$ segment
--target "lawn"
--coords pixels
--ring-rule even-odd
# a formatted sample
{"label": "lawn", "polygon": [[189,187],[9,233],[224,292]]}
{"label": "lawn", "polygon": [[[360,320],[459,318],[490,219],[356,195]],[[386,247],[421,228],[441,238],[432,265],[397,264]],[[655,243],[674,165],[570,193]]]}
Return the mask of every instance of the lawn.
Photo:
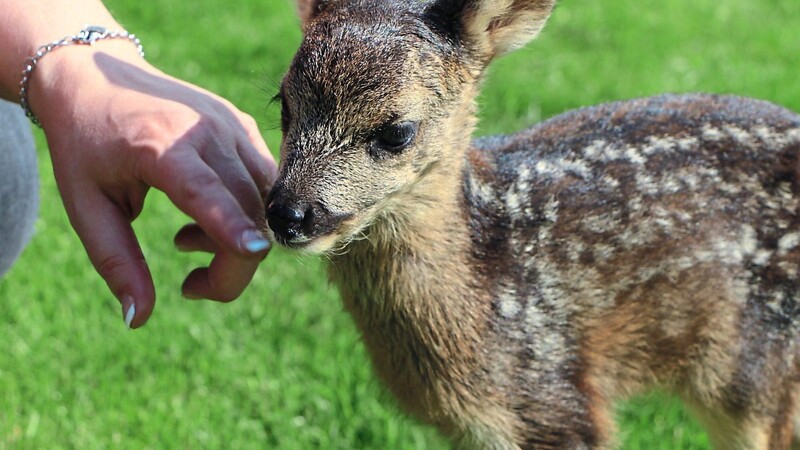
{"label": "lawn", "polygon": [[[364,348],[316,259],[274,250],[240,299],[228,305],[182,300],[178,287],[187,271],[207,261],[205,256],[177,254],[172,245],[172,234],[187,220],[158,193],[151,193],[142,216],[135,224],[154,274],[159,300],[148,326],[130,333],[124,328],[119,307],[89,263],[63,212],[43,141],[39,135],[42,207],[34,240],[8,276],[0,282],[0,332],[5,348],[0,354],[0,448],[305,449],[439,449],[448,447],[433,431],[402,417],[372,376]],[[509,132],[578,106],[659,93],[703,91],[747,95],[770,100],[800,112],[800,3],[796,0],[608,0],[600,1],[568,0],[561,2],[540,40],[494,64],[481,97],[481,134]],[[278,108],[267,104],[301,37],[289,0],[220,0],[156,1],[108,0],[107,4],[129,30],[141,37],[149,59],[167,72],[218,92],[258,119],[271,149],[279,149]],[[706,436],[677,403],[655,395],[621,406],[621,449],[708,449]]]}

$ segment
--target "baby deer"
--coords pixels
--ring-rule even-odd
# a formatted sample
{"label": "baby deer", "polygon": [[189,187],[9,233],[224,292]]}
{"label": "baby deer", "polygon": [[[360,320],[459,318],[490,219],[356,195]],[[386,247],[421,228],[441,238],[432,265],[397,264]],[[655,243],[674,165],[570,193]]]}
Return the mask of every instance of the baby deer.
{"label": "baby deer", "polygon": [[798,444],[795,433],[799,399],[800,255],[800,116],[762,101],[706,95],[671,95],[616,103],[570,112],[513,135],[470,140],[476,121],[475,97],[489,61],[533,39],[548,18],[555,0],[300,0],[300,11],[305,37],[281,85],[283,143],[279,177],[267,200],[268,222],[277,243],[327,257],[331,277],[362,334],[377,373],[405,411],[442,431],[460,448],[513,449],[607,448],[613,446],[613,401],[656,387],[680,396],[706,427],[717,448],[786,449]]}

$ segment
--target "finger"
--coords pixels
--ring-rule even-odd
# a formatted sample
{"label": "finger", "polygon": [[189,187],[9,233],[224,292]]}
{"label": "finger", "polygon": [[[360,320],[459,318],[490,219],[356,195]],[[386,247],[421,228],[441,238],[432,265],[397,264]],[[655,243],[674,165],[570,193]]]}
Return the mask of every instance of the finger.
{"label": "finger", "polygon": [[192,217],[205,232],[212,239],[223,249],[245,256],[264,253],[270,244],[266,239],[230,192],[216,172],[197,156],[197,152],[191,148],[172,148],[161,159],[165,159],[158,167],[148,166],[142,171],[143,181],[165,192],[174,204],[185,213]]}
{"label": "finger", "polygon": [[241,120],[244,127],[247,139],[239,145],[240,150],[240,156],[250,171],[257,171],[264,174],[265,180],[254,178],[260,187],[266,187],[265,192],[271,188],[277,178],[277,164],[261,134],[257,124],[250,116],[246,115]]}
{"label": "finger", "polygon": [[261,258],[243,258],[237,255],[229,253],[218,253],[213,259],[209,267],[196,269],[189,274],[182,287],[182,292],[185,297],[192,299],[206,298],[217,301],[228,302],[236,300],[249,283],[253,276]]}
{"label": "finger", "polygon": [[188,224],[178,231],[174,239],[174,243],[179,250],[187,252],[200,251],[211,253],[215,253],[219,252],[219,246],[197,224]]}
{"label": "finger", "polygon": [[202,157],[203,161],[217,174],[225,187],[238,202],[246,214],[256,223],[262,223],[265,213],[264,202],[256,182],[238,154],[231,150],[215,147],[214,149],[205,153]]}
{"label": "finger", "polygon": [[79,194],[68,196],[76,201],[72,205],[67,202],[67,212],[72,224],[85,247],[92,264],[121,304],[123,317],[128,327],[137,328],[145,324],[153,311],[155,300],[155,291],[152,278],[129,220],[118,206],[98,190],[87,187],[80,190]]}
{"label": "finger", "polygon": [[258,191],[261,202],[261,208],[264,209],[263,203],[266,199],[268,193],[272,186],[274,178],[271,177],[267,159],[261,154],[256,149],[249,141],[240,142],[238,148],[238,154],[244,166],[250,175]]}

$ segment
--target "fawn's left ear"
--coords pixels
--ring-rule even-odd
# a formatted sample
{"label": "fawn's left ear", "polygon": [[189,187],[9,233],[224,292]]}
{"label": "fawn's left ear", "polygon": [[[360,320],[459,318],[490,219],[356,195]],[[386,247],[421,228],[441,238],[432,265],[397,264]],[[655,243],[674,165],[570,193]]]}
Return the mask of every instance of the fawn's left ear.
{"label": "fawn's left ear", "polygon": [[531,40],[540,32],[553,9],[556,0],[437,0],[428,9],[428,14],[436,20],[450,22],[444,27],[454,31],[453,25],[457,26],[457,39],[488,60],[521,47]]}

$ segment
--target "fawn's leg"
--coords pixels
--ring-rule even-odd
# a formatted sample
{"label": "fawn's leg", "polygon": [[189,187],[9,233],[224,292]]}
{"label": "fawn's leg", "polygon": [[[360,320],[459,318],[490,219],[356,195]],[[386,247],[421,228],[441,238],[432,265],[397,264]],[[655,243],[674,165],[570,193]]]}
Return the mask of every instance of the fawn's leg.
{"label": "fawn's leg", "polygon": [[592,380],[582,376],[580,383],[573,384],[561,378],[554,387],[544,383],[530,390],[534,395],[528,404],[518,404],[512,408],[516,413],[516,417],[507,417],[505,422],[481,420],[477,423],[467,424],[453,435],[456,450],[524,450],[531,449],[570,450],[597,450],[614,448],[612,438],[614,428],[611,404],[594,388]]}
{"label": "fawn's leg", "polygon": [[[712,405],[698,405],[692,402],[690,406],[694,411],[698,419],[705,427],[715,450],[779,450],[800,449],[800,437],[797,426],[800,421],[800,411],[796,406],[796,397],[800,390],[797,383],[783,383],[789,387],[778,392],[765,390],[762,396],[753,402],[754,407],[744,411],[732,411]],[[765,382],[764,387],[768,386],[770,382]]]}
{"label": "fawn's leg", "polygon": [[[794,448],[791,440],[792,434],[784,434],[782,430],[791,429],[786,427],[787,423],[775,423],[772,417],[758,417],[732,418],[726,414],[716,412],[706,411],[697,413],[698,420],[704,425],[713,449],[718,450],[778,450]],[[791,419],[787,422],[791,425]]]}

